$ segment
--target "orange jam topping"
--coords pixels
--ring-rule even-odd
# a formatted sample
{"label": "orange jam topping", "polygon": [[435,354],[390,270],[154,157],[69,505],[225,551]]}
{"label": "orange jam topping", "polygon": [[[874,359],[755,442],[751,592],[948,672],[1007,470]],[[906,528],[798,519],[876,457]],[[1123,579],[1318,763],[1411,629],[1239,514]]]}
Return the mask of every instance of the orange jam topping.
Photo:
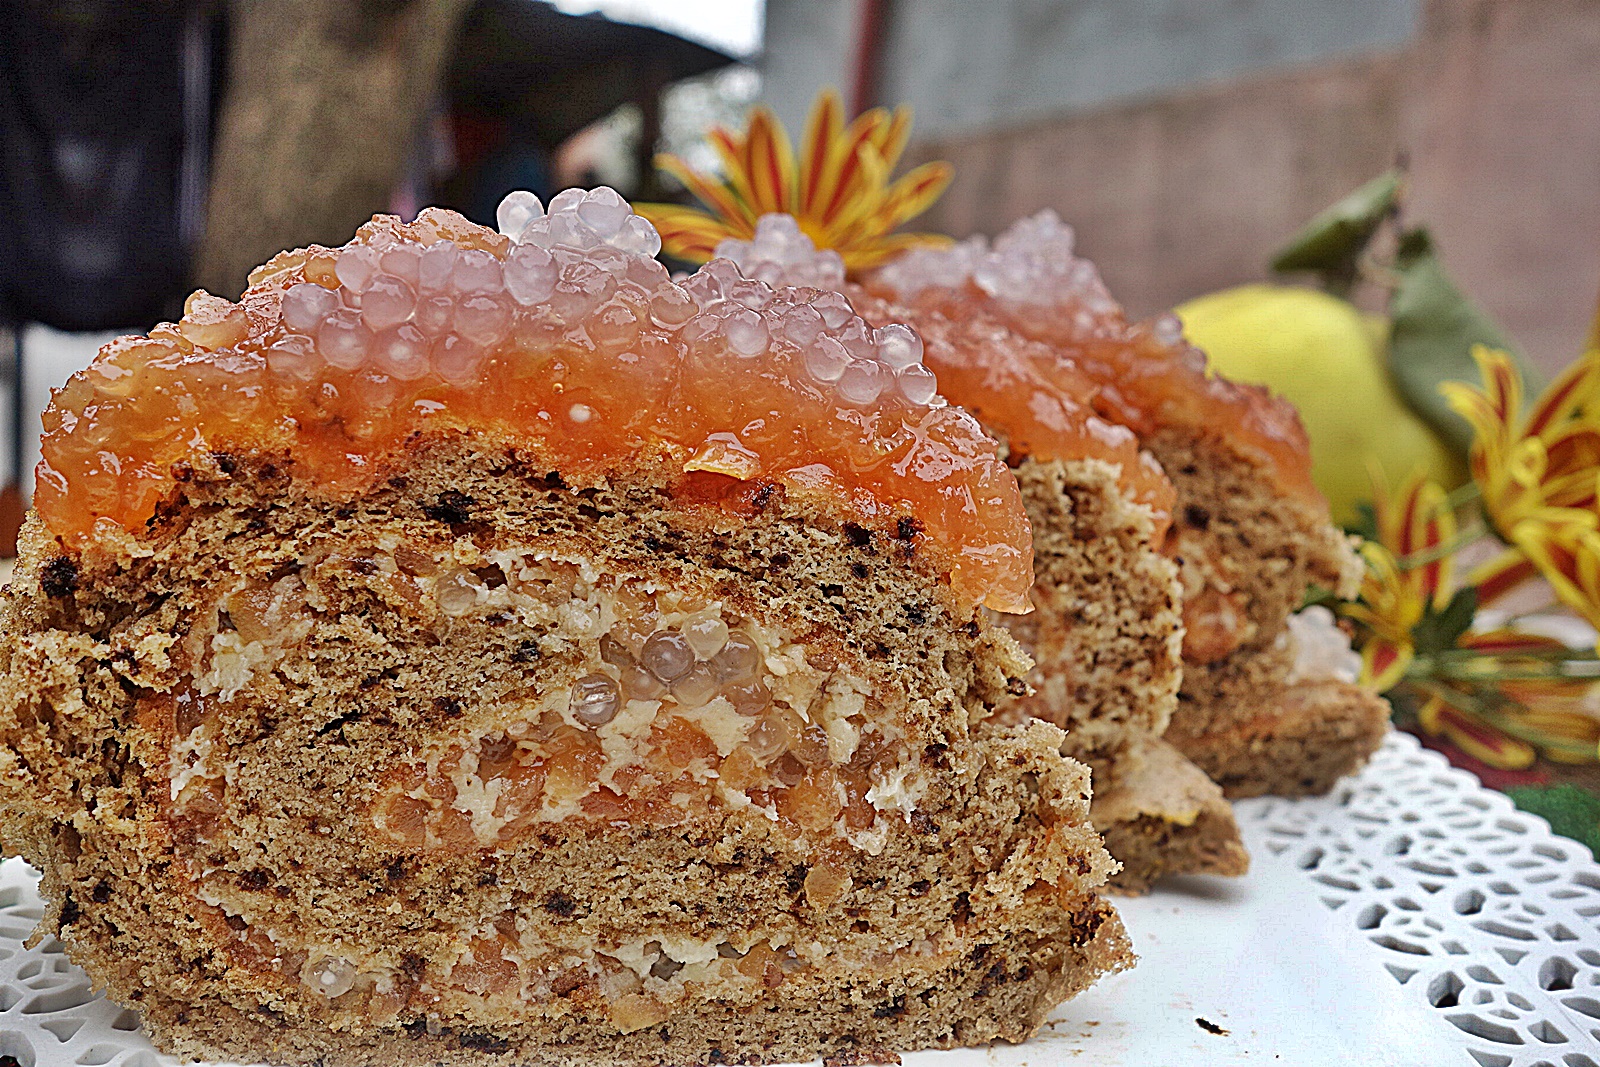
{"label": "orange jam topping", "polygon": [[1205,354],[1183,340],[1179,321],[1168,314],[1147,323],[1131,323],[1104,286],[1092,263],[1073,254],[1073,232],[1049,210],[1019,221],[990,245],[977,237],[948,249],[914,249],[877,273],[872,285],[915,307],[931,302],[953,315],[969,315],[984,307],[1020,335],[1042,343],[1034,359],[1041,372],[1090,402],[1100,414],[1145,436],[1172,425],[1223,439],[1270,470],[1282,491],[1317,506],[1326,507],[1311,479],[1309,441],[1292,405],[1261,387],[1233,383],[1208,372]]}
{"label": "orange jam topping", "polygon": [[1006,436],[1013,464],[1030,455],[1042,460],[1099,458],[1119,467],[1121,484],[1133,499],[1151,508],[1158,522],[1157,539],[1170,519],[1175,500],[1175,490],[1155,459],[1141,451],[1135,433],[1098,416],[1083,398],[1094,396],[1093,384],[1067,366],[1062,373],[1048,378],[1038,366],[1051,355],[1044,345],[1018,336],[979,307],[954,299],[920,302],[912,309],[898,307],[857,288],[851,293],[854,306],[869,322],[895,319],[912,323],[925,343],[924,362],[938,375],[942,390],[983,422]]}
{"label": "orange jam topping", "polygon": [[569,473],[601,475],[648,451],[671,453],[685,471],[725,476],[731,497],[741,482],[772,481],[802,493],[821,493],[878,526],[909,515],[946,551],[952,588],[960,599],[1002,610],[1026,610],[1032,540],[1015,483],[976,420],[940,399],[911,330],[893,323],[874,329],[857,317],[841,295],[747,280],[727,261],[714,261],[677,284],[653,258],[660,238],[613,190],[562,192],[546,212],[531,194],[514,193],[500,206],[500,233],[432,208],[410,224],[378,216],[342,248],[285,252],[255,272],[240,305],[200,292],[190,298],[183,321],[111,343],[58,393],[47,413],[35,505],[48,527],[69,546],[82,546],[101,524],[135,530],[153,515],[187,465],[221,450],[288,451],[296,478],[334,499],[356,495],[376,477],[383,461],[417,432],[464,430],[501,438]]}
{"label": "orange jam topping", "polygon": [[1030,454],[1044,460],[1100,458],[1119,467],[1122,483],[1133,498],[1153,508],[1159,523],[1166,524],[1174,502],[1174,489],[1153,459],[1140,451],[1136,434],[1098,416],[1088,402],[1096,392],[1095,382],[1066,365],[1054,367],[1049,347],[1017,335],[981,301],[964,300],[958,290],[929,289],[929,299],[905,307],[845,281],[844,264],[835,251],[816,248],[791,215],[769,214],[760,218],[752,241],[724,240],[715,251],[734,261],[746,275],[774,284],[807,285],[847,293],[856,311],[869,323],[907,322],[916,328],[922,362],[936,373],[943,392],[985,423],[1005,434],[1013,463]]}

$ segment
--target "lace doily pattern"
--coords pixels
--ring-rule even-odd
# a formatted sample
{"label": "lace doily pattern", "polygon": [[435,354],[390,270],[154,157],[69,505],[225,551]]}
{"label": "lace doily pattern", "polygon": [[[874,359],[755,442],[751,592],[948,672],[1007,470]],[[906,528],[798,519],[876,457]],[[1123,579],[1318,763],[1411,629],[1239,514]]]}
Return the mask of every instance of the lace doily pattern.
{"label": "lace doily pattern", "polygon": [[0,1064],[16,1063],[17,1067],[58,1067],[69,1064],[90,1067],[159,1067],[167,1061],[157,1055],[143,1033],[138,1014],[113,1004],[92,989],[87,976],[67,959],[61,942],[49,936],[32,948],[24,947],[44,909],[36,889],[37,875],[15,858],[0,865]]}
{"label": "lace doily pattern", "polygon": [[1258,861],[1273,857],[1298,869],[1312,894],[1354,933],[1370,943],[1386,969],[1421,1009],[1439,1014],[1461,1032],[1470,1059],[1482,1067],[1600,1067],[1600,869],[1584,845],[1553,835],[1543,820],[1527,815],[1403,733],[1391,736],[1366,770],[1323,797],[1294,801],[1266,797],[1235,805],[1242,832]]}

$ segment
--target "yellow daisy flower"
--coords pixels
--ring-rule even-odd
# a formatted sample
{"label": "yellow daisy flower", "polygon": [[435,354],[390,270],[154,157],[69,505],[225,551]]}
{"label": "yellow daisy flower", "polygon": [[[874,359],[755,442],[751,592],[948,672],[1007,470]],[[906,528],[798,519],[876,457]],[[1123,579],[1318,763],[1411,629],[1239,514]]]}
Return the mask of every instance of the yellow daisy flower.
{"label": "yellow daisy flower", "polygon": [[723,180],[696,171],[675,155],[658,155],[656,165],[682,182],[707,210],[668,204],[635,204],[635,210],[656,225],[666,253],[695,263],[709,260],[722,239],[751,240],[761,215],[789,213],[818,247],[836,250],[851,273],[869,269],[913,246],[950,243],[944,235],[891,232],[929,207],[946,189],[954,172],[947,162],[923,163],[892,183],[889,177],[905,149],[912,121],[910,108],[871,109],[846,126],[838,93],[825,89],[813,106],[798,156],[780,120],[766,107],[754,108],[744,134],[717,127],[708,135],[723,164]]}

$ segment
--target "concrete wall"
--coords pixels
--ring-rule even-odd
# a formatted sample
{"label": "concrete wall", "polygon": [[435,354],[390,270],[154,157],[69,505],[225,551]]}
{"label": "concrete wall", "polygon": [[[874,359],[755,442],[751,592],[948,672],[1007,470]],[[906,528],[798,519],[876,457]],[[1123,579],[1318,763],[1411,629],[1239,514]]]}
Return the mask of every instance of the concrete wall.
{"label": "concrete wall", "polygon": [[882,99],[914,105],[924,136],[945,137],[1099,107],[1136,96],[1165,92],[1265,68],[1402,45],[1414,33],[1418,0],[987,0],[899,0],[894,4],[879,89]]}
{"label": "concrete wall", "polygon": [[[1115,293],[1141,314],[1211,289],[1265,277],[1268,256],[1304,219],[1405,154],[1413,167],[1411,216],[1432,226],[1454,275],[1535,360],[1553,369],[1577,353],[1600,291],[1600,3],[1595,0],[1192,0],[1012,0],[963,4],[952,0],[897,0],[879,96],[919,105],[912,157],[951,159],[957,182],[921,225],[957,234],[995,231],[1026,212],[1052,206],[1078,228],[1081,249],[1098,260]],[[767,94],[786,116],[802,116],[814,88],[830,81],[848,86],[856,38],[856,0],[769,0]],[[791,55],[789,32],[802,24],[810,36]]]}

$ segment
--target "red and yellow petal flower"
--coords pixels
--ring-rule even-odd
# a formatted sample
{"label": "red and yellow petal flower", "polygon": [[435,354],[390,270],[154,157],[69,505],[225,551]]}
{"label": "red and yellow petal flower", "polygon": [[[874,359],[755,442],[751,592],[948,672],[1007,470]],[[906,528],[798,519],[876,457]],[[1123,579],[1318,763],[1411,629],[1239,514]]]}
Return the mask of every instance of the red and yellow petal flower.
{"label": "red and yellow petal flower", "polygon": [[1419,722],[1431,736],[1443,736],[1469,755],[1491,766],[1502,769],[1524,769],[1534,762],[1536,753],[1532,746],[1449,704],[1437,696],[1425,703],[1419,713]]}
{"label": "red and yellow petal flower", "polygon": [[1600,515],[1590,511],[1547,509],[1520,523],[1513,531],[1513,542],[1538,568],[1561,601],[1593,626],[1600,630]]}
{"label": "red and yellow petal flower", "polygon": [[[945,163],[924,164],[891,183],[890,175],[908,143],[912,115],[908,108],[869,110],[846,125],[838,94],[830,89],[820,94],[809,116],[798,156],[778,118],[767,107],[754,108],[743,133],[716,128],[707,137],[719,157],[723,174],[720,179],[696,172],[675,156],[658,156],[656,165],[680,181],[705,207],[705,212],[665,205],[636,204],[636,211],[657,224],[667,253],[698,263],[712,257],[714,234],[749,239],[761,214],[782,212],[794,215],[803,231],[820,247],[837,251],[851,272],[877,266],[906,248],[949,241],[938,235],[894,233],[895,229],[930,206],[949,184],[951,172]],[[702,214],[706,222],[696,227],[684,213]]]}
{"label": "red and yellow petal flower", "polygon": [[1399,683],[1413,660],[1413,653],[1409,644],[1401,645],[1378,638],[1368,640],[1361,650],[1362,667],[1360,683],[1379,693],[1385,693]]}

